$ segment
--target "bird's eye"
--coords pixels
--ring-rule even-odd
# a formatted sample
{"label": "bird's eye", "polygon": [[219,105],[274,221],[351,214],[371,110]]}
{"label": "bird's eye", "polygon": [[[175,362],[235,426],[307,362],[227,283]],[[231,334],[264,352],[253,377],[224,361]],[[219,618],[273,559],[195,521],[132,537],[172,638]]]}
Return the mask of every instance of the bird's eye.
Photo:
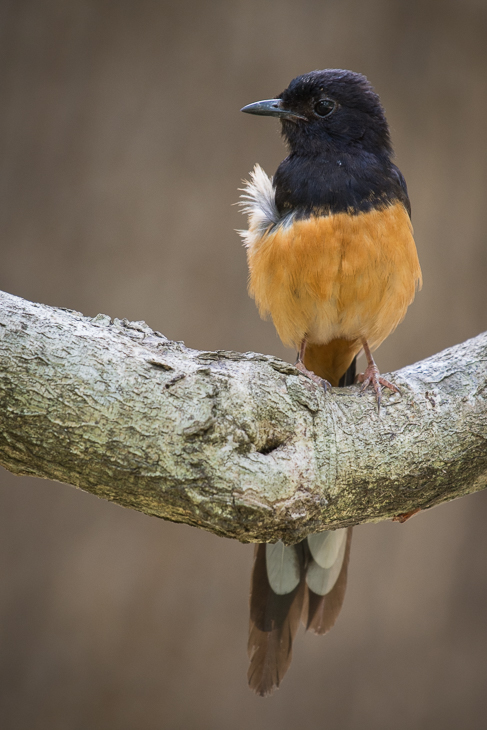
{"label": "bird's eye", "polygon": [[314,109],[316,114],[321,117],[326,117],[330,115],[336,108],[336,104],[333,100],[329,99],[321,99],[315,104]]}

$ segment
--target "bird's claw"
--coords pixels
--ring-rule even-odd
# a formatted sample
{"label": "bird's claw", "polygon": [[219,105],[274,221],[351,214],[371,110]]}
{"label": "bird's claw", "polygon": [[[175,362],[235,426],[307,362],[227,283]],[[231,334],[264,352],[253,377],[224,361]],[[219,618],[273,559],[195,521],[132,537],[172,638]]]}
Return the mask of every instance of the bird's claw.
{"label": "bird's claw", "polygon": [[299,370],[301,374],[308,378],[317,385],[321,385],[324,389],[325,393],[332,388],[331,384],[326,380],[317,375],[312,371],[306,368],[302,360],[295,363],[295,367]]}
{"label": "bird's claw", "polygon": [[357,383],[362,383],[362,387],[360,390],[361,395],[370,386],[374,388],[379,411],[382,397],[382,390],[381,386],[389,389],[394,392],[400,393],[399,389],[393,384],[381,376],[377,367],[374,363],[367,366],[365,373],[357,375],[356,380]]}
{"label": "bird's claw", "polygon": [[325,379],[321,378],[321,384],[323,388],[325,393],[332,390],[332,387],[330,383]]}

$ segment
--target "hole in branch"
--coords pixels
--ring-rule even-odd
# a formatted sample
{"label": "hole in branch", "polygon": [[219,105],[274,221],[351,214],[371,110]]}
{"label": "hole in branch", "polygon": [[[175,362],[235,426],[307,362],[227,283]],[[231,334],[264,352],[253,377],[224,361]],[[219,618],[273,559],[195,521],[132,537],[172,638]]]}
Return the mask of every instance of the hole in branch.
{"label": "hole in branch", "polygon": [[284,444],[284,440],[275,433],[267,438],[264,444],[256,449],[257,452],[265,455],[270,453],[274,451]]}

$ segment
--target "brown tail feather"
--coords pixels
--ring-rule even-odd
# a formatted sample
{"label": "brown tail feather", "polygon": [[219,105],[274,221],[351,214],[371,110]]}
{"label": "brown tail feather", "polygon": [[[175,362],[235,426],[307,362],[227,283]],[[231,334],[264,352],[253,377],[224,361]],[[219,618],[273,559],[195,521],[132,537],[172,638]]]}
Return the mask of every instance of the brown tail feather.
{"label": "brown tail feather", "polygon": [[261,544],[256,547],[251,586],[250,629],[248,647],[250,662],[248,677],[250,688],[262,696],[268,695],[279,685],[291,662],[292,656],[292,644],[300,622],[305,594],[304,550],[302,544],[294,546],[298,553],[301,570],[301,580],[295,590],[285,595],[277,595],[271,588],[267,579],[266,560],[266,544]]}
{"label": "brown tail feather", "polygon": [[345,553],[341,570],[336,583],[330,592],[324,596],[320,596],[314,593],[308,588],[308,603],[307,618],[304,622],[307,630],[311,630],[320,635],[324,634],[332,628],[340,612],[343,602],[346,589],[348,565],[349,561],[353,528],[348,528]]}

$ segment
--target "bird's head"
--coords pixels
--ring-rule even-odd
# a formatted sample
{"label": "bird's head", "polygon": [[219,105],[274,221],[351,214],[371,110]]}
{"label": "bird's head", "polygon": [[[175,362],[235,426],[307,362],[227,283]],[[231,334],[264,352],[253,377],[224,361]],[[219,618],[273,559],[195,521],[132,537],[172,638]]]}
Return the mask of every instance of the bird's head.
{"label": "bird's head", "polygon": [[282,133],[292,152],[300,154],[314,154],[332,147],[345,151],[355,148],[377,154],[391,154],[392,150],[386,117],[378,96],[365,76],[348,70],[328,69],[312,72],[295,78],[284,91],[275,98],[248,105],[241,110],[247,113],[280,117],[282,125]]}

